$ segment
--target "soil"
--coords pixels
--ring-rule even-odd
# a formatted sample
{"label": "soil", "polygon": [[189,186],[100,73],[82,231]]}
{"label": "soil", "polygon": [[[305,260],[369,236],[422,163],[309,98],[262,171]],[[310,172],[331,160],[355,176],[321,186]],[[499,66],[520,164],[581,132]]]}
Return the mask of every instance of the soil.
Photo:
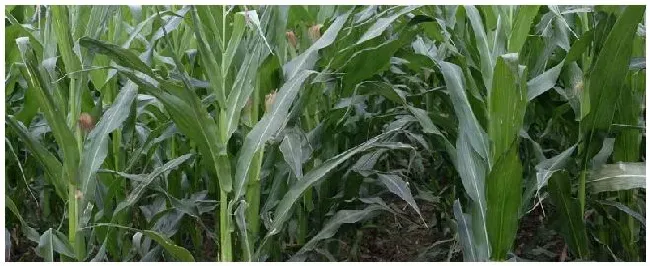
{"label": "soil", "polygon": [[553,215],[553,210],[550,209],[550,205],[544,205],[544,211],[539,206],[527,214],[520,220],[519,229],[515,240],[514,251],[515,255],[525,260],[542,261],[570,261],[569,254],[564,250],[565,244],[561,236],[551,229],[546,227],[549,223],[549,215]]}
{"label": "soil", "polygon": [[24,237],[18,226],[10,229],[11,239],[11,243],[10,260],[8,261],[15,262],[41,262],[44,260],[36,254],[35,249],[37,245]]}
{"label": "soil", "polygon": [[[459,245],[450,231],[445,229],[444,220],[442,226],[431,222],[435,220],[436,209],[434,204],[423,201],[417,202],[429,227],[425,227],[416,212],[400,199],[392,199],[390,205],[399,210],[403,210],[404,217],[390,213],[386,213],[376,218],[371,222],[373,226],[361,229],[362,237],[359,245],[358,254],[350,254],[348,260],[386,262],[409,261],[462,261],[462,254]],[[538,208],[522,217],[514,246],[514,253],[519,259],[537,261],[560,261],[565,244],[560,236],[551,229],[544,227],[548,220],[540,208]],[[565,260],[569,262],[570,258],[565,254]],[[550,210],[546,209],[545,215],[549,215]]]}
{"label": "soil", "polygon": [[406,203],[400,199],[391,199],[389,202],[393,209],[399,212],[399,214],[385,213],[373,220],[373,226],[361,229],[361,239],[359,243],[358,254],[351,254],[348,260],[363,261],[392,262],[403,261],[435,261],[446,260],[449,255],[452,261],[462,261],[462,257],[457,247],[453,247],[454,243],[452,232],[444,232],[439,229],[446,227],[439,224],[445,221],[437,221],[436,212],[436,206],[432,203],[424,201],[417,202],[423,217],[427,224],[426,227],[418,214]]}

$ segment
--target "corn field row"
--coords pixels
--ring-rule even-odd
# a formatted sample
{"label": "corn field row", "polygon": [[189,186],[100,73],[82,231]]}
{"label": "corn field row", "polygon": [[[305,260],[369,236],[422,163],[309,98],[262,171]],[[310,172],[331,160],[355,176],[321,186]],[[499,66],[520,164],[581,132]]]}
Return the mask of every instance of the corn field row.
{"label": "corn field row", "polygon": [[[5,258],[9,261],[353,261],[372,260],[479,261],[645,261],[645,73],[645,6],[66,6],[5,6]],[[418,237],[398,236],[394,241],[415,241],[382,251],[372,247],[392,233],[409,231]],[[380,252],[397,252],[407,257],[382,258]]]}

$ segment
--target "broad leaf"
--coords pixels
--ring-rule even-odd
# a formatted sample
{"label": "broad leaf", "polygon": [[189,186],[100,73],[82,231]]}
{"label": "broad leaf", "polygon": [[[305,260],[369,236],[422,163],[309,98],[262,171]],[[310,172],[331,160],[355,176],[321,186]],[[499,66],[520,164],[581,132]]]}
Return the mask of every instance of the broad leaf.
{"label": "broad leaf", "polygon": [[424,219],[421,213],[419,208],[416,203],[411,193],[408,183],[403,181],[401,177],[395,174],[391,174],[377,173],[379,179],[389,190],[389,191],[398,196],[409,204],[418,214],[423,221]]}
{"label": "broad leaf", "polygon": [[236,169],[234,190],[235,194],[233,202],[237,200],[243,195],[244,189],[251,166],[251,164],[254,154],[274,135],[286,124],[287,116],[289,109],[306,79],[314,73],[313,71],[304,71],[283,85],[278,92],[270,112],[265,113],[263,117],[248,134],[245,139],[236,165]]}
{"label": "broad leaf", "polygon": [[646,188],[645,163],[618,163],[616,164],[607,164],[592,172],[587,183],[592,193],[598,193],[608,191],[616,191],[640,188]]}
{"label": "broad leaf", "polygon": [[530,101],[536,97],[542,94],[555,86],[555,84],[561,72],[564,62],[564,61],[558,64],[545,72],[532,79],[527,83],[528,89],[527,96],[527,100]]}
{"label": "broad leaf", "polygon": [[131,104],[137,95],[137,86],[132,82],[128,82],[119,93],[111,106],[104,114],[95,127],[89,134],[85,142],[79,169],[78,180],[84,201],[80,206],[83,208],[86,206],[85,202],[94,201],[94,192],[96,185],[96,179],[95,174],[104,161],[107,155],[107,149],[109,134],[118,129],[128,116]]}
{"label": "broad leaf", "polygon": [[369,218],[377,214],[378,212],[387,208],[382,206],[373,204],[361,210],[340,210],[331,218],[326,222],[316,236],[312,238],[297,252],[291,260],[300,255],[314,249],[320,241],[333,237],[340,227],[342,225],[356,223]]}
{"label": "broad leaf", "polygon": [[378,36],[386,30],[397,18],[420,7],[418,6],[407,6],[391,15],[387,17],[383,18],[379,18],[362,36],[355,44],[359,44],[374,38]]}
{"label": "broad leaf", "polygon": [[583,119],[584,124],[583,131],[587,131],[595,129],[607,130],[611,124],[614,114],[613,109],[619,97],[620,93],[617,89],[623,82],[631,58],[633,38],[635,37],[636,30],[645,13],[645,6],[627,6],[625,10],[617,20],[606,39],[590,73],[586,84],[590,102],[590,113]]}
{"label": "broad leaf", "polygon": [[114,216],[118,213],[125,208],[132,206],[141,196],[144,191],[154,179],[160,175],[177,167],[192,157],[192,154],[186,154],[174,159],[169,161],[163,165],[155,169],[150,173],[143,177],[142,182],[137,183],[137,185],[133,188],[131,192],[124,201],[119,203],[114,212]]}
{"label": "broad leaf", "polygon": [[73,258],[75,257],[72,247],[68,241],[65,235],[51,228],[45,232],[40,238],[38,246],[36,248],[36,253],[46,261],[49,262],[54,262],[54,254],[55,252],[68,257]]}
{"label": "broad leaf", "polygon": [[566,171],[559,171],[554,173],[548,182],[549,190],[552,201],[556,207],[560,223],[560,233],[568,244],[570,251],[580,258],[587,258],[589,254],[588,242],[585,225],[579,203],[577,199],[571,197],[571,186],[569,177]]}
{"label": "broad leaf", "polygon": [[318,51],[328,46],[333,43],[348,17],[350,12],[344,14],[337,17],[320,38],[301,54],[283,66],[283,69],[285,80],[291,80],[302,71],[312,69],[317,59]]}
{"label": "broad leaf", "polygon": [[457,230],[459,241],[461,245],[463,253],[463,260],[467,262],[472,262],[479,261],[478,255],[476,254],[475,247],[475,241],[473,235],[471,222],[471,218],[467,214],[463,213],[461,205],[459,200],[455,200],[453,206],[453,210],[457,225]]}
{"label": "broad leaf", "polygon": [[356,154],[363,152],[373,147],[374,144],[379,142],[389,135],[397,131],[399,128],[381,134],[372,138],[367,141],[336,156],[324,162],[309,172],[300,180],[292,185],[279,203],[275,211],[272,225],[267,235],[267,237],[274,235],[280,232],[285,223],[288,219],[291,213],[290,212],[293,206],[304,192],[318,181],[326,176],[330,171]]}

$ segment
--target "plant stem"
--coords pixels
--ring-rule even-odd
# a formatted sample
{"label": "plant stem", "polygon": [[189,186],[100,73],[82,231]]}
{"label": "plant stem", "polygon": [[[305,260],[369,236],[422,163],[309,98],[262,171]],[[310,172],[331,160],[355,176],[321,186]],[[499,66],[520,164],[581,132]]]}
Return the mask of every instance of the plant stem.
{"label": "plant stem", "polygon": [[228,212],[228,199],[227,194],[224,190],[220,190],[220,215],[219,213],[220,221],[220,239],[221,257],[220,261],[224,262],[228,262],[232,261],[232,244],[230,230],[230,216]]}
{"label": "plant stem", "polygon": [[583,170],[580,175],[579,178],[578,199],[579,199],[580,207],[580,212],[583,217],[584,217],[585,209],[585,202],[586,182],[586,178],[587,170]]}
{"label": "plant stem", "polygon": [[260,217],[259,213],[260,207],[260,192],[261,194],[260,174],[264,150],[262,147],[254,156],[252,162],[252,166],[251,170],[249,174],[249,183],[247,188],[246,197],[246,202],[249,204],[246,210],[246,218],[249,235],[252,236],[251,243],[255,243],[257,237],[259,233]]}

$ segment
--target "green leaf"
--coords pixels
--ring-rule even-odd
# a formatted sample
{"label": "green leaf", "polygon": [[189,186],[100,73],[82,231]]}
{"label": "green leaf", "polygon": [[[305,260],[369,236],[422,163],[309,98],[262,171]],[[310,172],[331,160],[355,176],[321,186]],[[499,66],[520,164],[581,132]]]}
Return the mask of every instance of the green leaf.
{"label": "green leaf", "polygon": [[261,119],[249,133],[243,143],[239,157],[237,161],[235,179],[235,184],[234,188],[235,194],[233,201],[238,200],[243,194],[254,153],[264,146],[266,142],[282,128],[286,123],[288,111],[297,95],[305,80],[315,72],[311,71],[303,71],[283,85],[278,92],[276,96],[270,112],[265,113]]}
{"label": "green leaf", "polygon": [[470,143],[471,147],[483,158],[489,162],[488,150],[489,146],[487,136],[483,128],[482,128],[472,110],[465,91],[465,78],[459,66],[446,62],[441,62],[440,67],[450,97],[453,104],[454,110],[459,122],[460,131],[464,131],[468,134],[467,139]]}
{"label": "green leaf", "polygon": [[[237,14],[242,14],[246,16],[248,20],[254,27],[257,31],[260,37],[261,38],[271,54],[273,54],[272,49],[267,40],[264,33],[262,28],[264,27],[261,23],[256,10],[250,10],[248,11],[240,12]],[[228,47],[229,49],[230,47],[230,42]],[[232,36],[231,39],[232,41]]]}
{"label": "green leaf", "polygon": [[21,224],[21,229],[26,238],[32,241],[38,243],[40,238],[39,234],[34,228],[30,227],[20,214],[17,207],[16,206],[12,199],[7,195],[5,195],[5,207],[7,208],[17,217]]}
{"label": "green leaf", "polygon": [[522,166],[518,156],[519,142],[515,141],[507,152],[500,157],[496,162],[487,178],[486,187],[486,201],[488,211],[486,217],[486,223],[491,249],[491,259],[499,261],[504,261],[508,252],[511,251],[516,235],[518,228],[518,213],[521,201]]}
{"label": "green leaf", "polygon": [[377,173],[380,181],[387,187],[389,191],[398,196],[409,204],[418,214],[424,222],[424,218],[423,218],[419,208],[412,195],[409,187],[407,182],[403,181],[401,177],[395,174],[391,174]]}
{"label": "green leaf", "polygon": [[313,68],[318,56],[318,51],[332,44],[349,16],[350,12],[344,14],[337,17],[320,38],[301,54],[283,66],[283,71],[285,80],[291,80],[292,78],[303,70],[308,70]]}
{"label": "green leaf", "polygon": [[178,28],[178,27],[184,19],[185,14],[189,11],[190,7],[185,5],[183,8],[170,15],[163,18],[164,22],[163,21],[163,26],[158,29],[151,38],[152,43],[153,42],[163,37],[166,33],[168,34],[174,30]]}
{"label": "green leaf", "polygon": [[566,171],[556,171],[548,181],[549,191],[552,201],[557,208],[558,218],[560,222],[560,234],[563,236],[569,247],[571,252],[579,258],[589,258],[589,251],[588,242],[585,225],[579,203],[577,199],[571,197],[571,186],[569,177]]}
{"label": "green leaf", "polygon": [[139,232],[149,237],[160,245],[175,258],[181,261],[188,262],[194,262],[195,260],[191,253],[186,249],[182,247],[177,245],[166,236],[160,233],[154,231],[148,230],[141,230],[120,225],[111,223],[99,223],[93,226],[96,227],[102,226],[120,228],[129,230]]}
{"label": "green leaf", "polygon": [[116,216],[122,210],[135,204],[144,192],[144,191],[151,183],[155,178],[164,173],[176,168],[180,165],[185,162],[192,157],[192,154],[185,154],[169,161],[163,165],[155,169],[150,173],[143,177],[142,182],[137,183],[133,188],[131,192],[124,201],[120,202],[114,211],[113,216]]}
{"label": "green leaf", "polygon": [[612,111],[619,97],[620,92],[617,88],[624,82],[625,75],[628,70],[631,56],[633,40],[639,23],[643,17],[646,6],[628,6],[623,13],[617,20],[609,34],[595,62],[586,84],[590,102],[590,111],[583,121],[584,123],[583,132],[595,129],[607,130],[611,123],[615,112]]}
{"label": "green leaf", "polygon": [[[464,158],[457,161],[457,170],[464,188],[470,199],[474,202],[476,209],[472,216],[473,222],[475,245],[483,247],[489,244],[482,241],[488,241],[488,235],[487,228],[485,224],[485,218],[487,207],[485,195],[485,176],[488,167],[480,157],[470,146],[470,140],[466,132],[461,131],[456,143],[457,158]],[[477,247],[475,250],[477,254],[477,259],[482,260],[486,259],[489,254],[489,245],[487,250]]]}
{"label": "green leaf", "polygon": [[[24,96],[24,101],[21,110],[15,114],[15,117],[24,124],[29,125],[34,117],[38,112],[40,106],[39,105],[35,90],[37,89],[29,86],[25,89]],[[12,65],[10,72],[14,69],[18,69]],[[16,75],[17,79],[19,75]],[[10,74],[6,77],[9,78],[8,76],[12,74]],[[18,72],[18,70],[15,71]]]}
{"label": "green leaf", "polygon": [[233,87],[228,96],[226,110],[226,121],[219,121],[226,124],[226,135],[225,140],[229,140],[232,135],[235,131],[239,123],[241,112],[254,90],[255,86],[253,82],[259,66],[261,57],[260,46],[256,46],[253,50],[248,53],[237,74]]}
{"label": "green leaf", "polygon": [[38,246],[36,248],[36,254],[43,258],[46,262],[54,262],[54,252],[64,255],[71,258],[75,257],[72,247],[68,241],[66,236],[59,232],[51,228],[45,232],[40,238]]}
{"label": "green leaf", "polygon": [[116,97],[114,102],[104,114],[95,127],[89,134],[85,142],[81,160],[78,171],[78,183],[83,196],[83,202],[80,206],[84,209],[87,202],[94,201],[94,197],[96,185],[96,179],[95,174],[104,161],[107,155],[107,149],[109,134],[119,128],[126,119],[130,111],[130,107],[137,94],[137,86],[132,82],[128,82],[120,91]]}
{"label": "green leaf", "polygon": [[603,141],[602,146],[600,150],[590,161],[592,170],[593,169],[598,169],[606,163],[608,159],[611,155],[613,151],[615,142],[615,138],[605,138]]}
{"label": "green leaf", "polygon": [[195,260],[191,253],[186,249],[182,247],[177,245],[171,240],[167,237],[157,232],[148,230],[142,230],[141,232],[155,241],[159,244],[175,258],[181,261],[188,262],[194,262]]}
{"label": "green leaf", "polygon": [[490,157],[490,161],[494,162],[509,150],[513,143],[517,140],[520,129],[522,127],[524,115],[526,110],[526,84],[524,79],[526,75],[520,71],[516,54],[507,54],[499,57],[498,56],[494,72],[495,76],[493,80],[492,88],[488,94],[488,114],[489,118],[488,127],[488,135],[491,142]]}
{"label": "green leaf", "polygon": [[151,68],[141,61],[139,57],[131,51],[126,49],[121,48],[120,46],[108,43],[98,40],[87,37],[82,37],[79,41],[80,45],[96,53],[104,54],[108,56],[114,61],[118,64],[124,66],[131,68],[149,76],[153,77],[155,76]]}
{"label": "green leaf", "polygon": [[361,221],[372,217],[382,210],[386,210],[386,207],[374,204],[373,204],[361,210],[340,210],[331,218],[325,223],[316,236],[310,239],[294,256],[290,261],[299,256],[315,248],[320,241],[331,238],[336,234],[341,225],[357,223]]}
{"label": "green leaf", "polygon": [[627,214],[639,221],[645,228],[646,225],[646,221],[645,217],[641,214],[618,202],[606,200],[598,200],[597,202],[601,204],[614,207]]}
{"label": "green leaf", "polygon": [[473,235],[471,222],[471,218],[467,214],[463,213],[461,205],[459,200],[455,200],[453,206],[453,210],[457,225],[457,231],[461,245],[463,253],[463,260],[466,262],[472,262],[479,261],[478,255],[476,254],[475,247],[475,241]]}
{"label": "green leaf", "polygon": [[489,48],[488,41],[481,17],[476,7],[472,6],[465,6],[466,13],[472,27],[474,34],[477,48],[479,52],[480,58],[480,66],[481,72],[483,79],[483,83],[489,91],[489,87],[492,83],[493,71],[494,62]]}
{"label": "green leaf", "polygon": [[608,191],[615,191],[642,188],[646,189],[645,163],[624,163],[620,162],[615,164],[607,164],[592,172],[587,183],[589,185],[591,193],[598,193]]}
{"label": "green leaf", "polygon": [[300,179],[303,177],[302,165],[307,161],[311,154],[311,147],[308,145],[306,137],[302,131],[298,127],[287,132],[282,141],[279,148],[283,155],[284,160],[285,160],[297,178]]}
{"label": "green leaf", "polygon": [[[343,77],[343,86],[344,92],[341,94],[345,97],[350,96],[357,84],[369,78],[386,70],[390,67],[390,60],[397,51],[407,43],[410,43],[415,36],[416,31],[412,30],[404,30],[407,32],[403,34],[399,38],[384,42],[378,45],[360,50],[351,55],[339,69],[333,70],[335,72],[346,73]],[[373,64],[368,64],[368,58],[373,58]]]}
{"label": "green leaf", "polygon": [[271,227],[265,238],[279,233],[291,214],[291,210],[293,206],[304,192],[318,181],[323,178],[332,170],[340,164],[348,160],[354,155],[365,151],[373,147],[374,144],[379,142],[389,135],[397,131],[400,128],[397,128],[378,135],[359,145],[329,159],[307,173],[303,178],[292,185],[279,203],[275,210],[274,217]]}
{"label": "green leaf", "polygon": [[65,111],[58,108],[63,103],[56,103],[50,92],[48,84],[43,77],[37,66],[35,55],[30,45],[29,41],[26,37],[22,37],[16,40],[22,57],[25,68],[21,69],[23,76],[27,81],[29,87],[36,88],[36,93],[40,108],[44,115],[60,148],[62,149],[64,157],[64,176],[67,176],[67,182],[75,182],[74,176],[79,162],[79,152],[75,137],[65,121],[64,116]]}
{"label": "green leaf", "polygon": [[564,168],[567,163],[570,159],[578,144],[576,144],[559,154],[551,158],[545,160],[536,165],[535,164],[536,174],[536,178],[537,182],[536,189],[538,191],[545,186],[549,179],[555,172]]}
{"label": "green leaf", "polygon": [[235,219],[238,227],[241,233],[241,237],[242,244],[241,242],[243,253],[243,261],[252,261],[252,256],[253,254],[252,249],[252,245],[247,227],[246,218],[246,213],[247,203],[243,200],[241,200],[237,207],[235,211]]}
{"label": "green leaf", "polygon": [[68,187],[65,179],[61,176],[62,170],[61,162],[51,153],[47,149],[47,148],[36,139],[34,137],[23,124],[18,121],[12,116],[7,115],[5,121],[6,128],[10,129],[15,132],[24,143],[27,148],[38,162],[42,165],[45,172],[54,186],[58,196],[62,199],[67,199]]}
{"label": "green leaf", "polygon": [[379,18],[362,36],[356,43],[357,45],[374,38],[378,36],[386,30],[395,20],[401,16],[410,12],[420,7],[421,6],[408,6],[391,15],[387,17],[383,18]]}
{"label": "green leaf", "polygon": [[95,256],[91,259],[91,262],[99,262],[108,261],[106,254],[106,245],[108,241],[108,237],[106,237],[103,242]]}
{"label": "green leaf", "polygon": [[582,35],[578,40],[574,42],[566,56],[565,61],[567,64],[578,60],[584,52],[588,49],[590,45],[593,40],[594,35],[594,31],[590,30]]}
{"label": "green leaf", "polygon": [[536,97],[542,94],[548,90],[554,87],[564,64],[564,60],[562,62],[543,73],[528,81],[527,85],[528,87],[527,96],[527,100],[530,101]]}
{"label": "green leaf", "polygon": [[[208,22],[202,22],[196,7],[192,6],[192,17],[194,25],[194,31],[198,50],[202,60],[202,65],[205,73],[216,96],[216,98],[221,108],[225,108],[226,104],[226,94],[224,84],[221,83],[224,78],[222,75],[222,68],[215,57],[215,53],[210,46],[208,40],[206,40],[206,33],[202,24]],[[228,68],[230,66],[222,66]],[[214,35],[217,32],[213,32]]]}
{"label": "green leaf", "polygon": [[515,16],[515,20],[512,29],[508,43],[508,52],[515,53],[519,53],[525,42],[525,41],[529,34],[530,28],[538,12],[540,5],[526,5],[517,7],[517,12]]}

